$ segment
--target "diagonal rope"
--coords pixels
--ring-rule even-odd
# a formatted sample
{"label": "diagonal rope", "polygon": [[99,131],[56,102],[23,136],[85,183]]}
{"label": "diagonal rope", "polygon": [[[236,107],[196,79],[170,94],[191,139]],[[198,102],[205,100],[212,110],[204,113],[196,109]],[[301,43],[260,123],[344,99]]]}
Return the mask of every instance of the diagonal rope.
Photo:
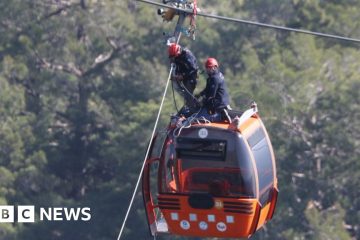
{"label": "diagonal rope", "polygon": [[[123,221],[121,229],[118,235],[117,240],[120,240],[129,214],[134,201],[135,196],[140,183],[141,178],[143,173],[146,162],[146,160],[148,157],[151,145],[149,143],[146,153],[141,170],[140,171],[138,179],[130,202],[125,216]],[[165,89],[163,95],[159,109],[157,116],[152,133],[151,138],[149,139],[153,139],[158,123],[163,105],[166,95],[170,80],[171,76],[174,67],[172,64],[171,66]]]}

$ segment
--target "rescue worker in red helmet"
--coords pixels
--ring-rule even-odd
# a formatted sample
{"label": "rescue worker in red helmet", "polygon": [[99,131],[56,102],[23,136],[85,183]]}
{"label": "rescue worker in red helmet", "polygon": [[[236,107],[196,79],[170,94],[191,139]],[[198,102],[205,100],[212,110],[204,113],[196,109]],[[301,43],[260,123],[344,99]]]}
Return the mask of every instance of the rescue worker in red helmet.
{"label": "rescue worker in red helmet", "polygon": [[199,106],[197,99],[193,95],[194,90],[197,84],[198,68],[197,60],[194,55],[190,50],[186,48],[182,48],[179,44],[172,43],[168,49],[169,58],[171,62],[175,64],[175,69],[173,72],[172,78],[176,91],[183,97],[185,101],[185,106],[178,113],[187,116],[191,115]]}
{"label": "rescue worker in red helmet", "polygon": [[[230,118],[226,110],[231,110],[229,104],[230,102],[228,90],[225,81],[223,74],[219,71],[219,65],[216,59],[211,57],[206,60],[205,64],[206,72],[208,76],[205,89],[198,94],[197,97],[203,97],[203,105],[209,115],[213,115],[211,121],[221,121]],[[204,112],[200,115],[207,115]],[[216,116],[213,114],[219,114]]]}

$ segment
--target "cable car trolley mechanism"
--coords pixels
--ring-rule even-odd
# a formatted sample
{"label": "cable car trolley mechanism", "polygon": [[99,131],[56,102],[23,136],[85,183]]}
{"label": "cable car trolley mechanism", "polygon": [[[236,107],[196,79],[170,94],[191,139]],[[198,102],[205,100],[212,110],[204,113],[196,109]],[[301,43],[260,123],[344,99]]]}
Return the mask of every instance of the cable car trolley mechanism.
{"label": "cable car trolley mechanism", "polygon": [[186,120],[182,126],[170,124],[164,133],[159,133],[152,139],[149,156],[146,160],[142,180],[142,190],[150,232],[154,236],[165,233],[187,236],[210,237],[221,237],[225,238],[236,237],[250,237],[255,231],[263,226],[274,214],[278,193],[275,160],[271,143],[265,128],[257,112],[256,104],[240,115],[231,123],[226,121],[217,123],[198,120],[190,122]]}

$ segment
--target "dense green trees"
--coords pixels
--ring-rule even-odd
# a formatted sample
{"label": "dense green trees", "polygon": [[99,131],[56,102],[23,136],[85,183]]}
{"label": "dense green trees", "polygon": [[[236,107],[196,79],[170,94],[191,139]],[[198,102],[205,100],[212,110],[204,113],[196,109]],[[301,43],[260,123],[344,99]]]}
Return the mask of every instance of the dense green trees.
{"label": "dense green trees", "polygon": [[[156,14],[156,9],[136,1],[88,0],[54,1],[15,0],[0,2],[0,205],[69,206],[91,206],[93,218],[88,222],[39,222],[35,224],[0,224],[0,239],[116,239],[141,164],[167,75],[168,63],[162,32],[172,31],[173,23],[164,23]],[[348,239],[360,237],[359,193],[360,165],[360,96],[359,45],[349,43],[225,22],[198,18],[196,42],[183,38],[182,43],[192,49],[201,63],[210,55],[218,58],[230,89],[233,107],[241,109],[253,99],[257,102],[262,116],[272,138],[277,158],[280,193],[277,210],[273,221],[255,235],[253,239]],[[318,1],[245,1],[217,1],[198,1],[204,11],[269,23],[355,37],[360,37],[359,16],[360,2]],[[144,239],[148,236],[141,196],[138,195],[126,229],[124,239]],[[170,113],[175,111],[169,91],[160,126],[164,127]],[[204,76],[200,76],[200,89],[204,84]]]}

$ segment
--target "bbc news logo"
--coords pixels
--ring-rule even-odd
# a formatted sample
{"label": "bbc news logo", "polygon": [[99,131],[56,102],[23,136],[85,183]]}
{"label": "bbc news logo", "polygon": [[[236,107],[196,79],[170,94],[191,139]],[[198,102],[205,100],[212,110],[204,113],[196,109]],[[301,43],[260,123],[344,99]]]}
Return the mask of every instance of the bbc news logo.
{"label": "bbc news logo", "polygon": [[[89,207],[79,208],[54,207],[42,208],[42,207],[38,209],[38,220],[36,217],[35,206],[30,205],[16,206],[18,207],[12,206],[6,206],[2,205],[0,208],[0,223],[11,223],[15,222],[28,223],[33,223],[37,220],[42,221],[91,221],[91,210]],[[15,216],[17,217],[15,220]]]}

